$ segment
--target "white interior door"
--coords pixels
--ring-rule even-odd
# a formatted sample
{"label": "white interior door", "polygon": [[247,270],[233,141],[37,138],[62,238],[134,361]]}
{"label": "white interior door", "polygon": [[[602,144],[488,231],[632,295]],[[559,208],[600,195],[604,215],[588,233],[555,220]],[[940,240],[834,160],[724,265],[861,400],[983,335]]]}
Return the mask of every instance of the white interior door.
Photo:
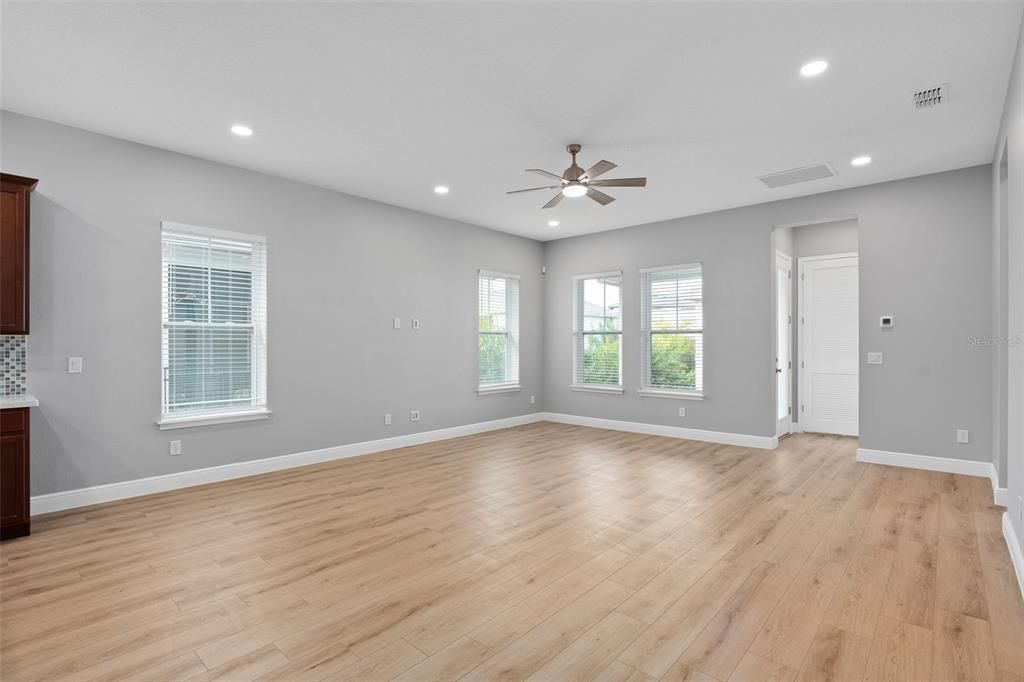
{"label": "white interior door", "polygon": [[776,313],[776,362],[775,366],[776,380],[776,414],[777,422],[776,435],[780,436],[791,432],[792,424],[792,290],[791,282],[792,262],[788,256],[780,252],[776,252],[775,269]]}
{"label": "white interior door", "polygon": [[800,259],[801,281],[800,315],[801,319],[800,350],[801,354],[800,423],[804,431],[849,435],[858,435],[858,259],[856,255],[844,255]]}

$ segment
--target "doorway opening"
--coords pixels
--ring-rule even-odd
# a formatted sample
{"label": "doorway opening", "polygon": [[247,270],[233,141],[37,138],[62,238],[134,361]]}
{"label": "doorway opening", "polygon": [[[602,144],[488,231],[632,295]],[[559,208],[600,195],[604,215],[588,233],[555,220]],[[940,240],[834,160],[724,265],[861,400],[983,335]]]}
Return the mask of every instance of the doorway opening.
{"label": "doorway opening", "polygon": [[853,436],[859,435],[859,273],[857,219],[846,219],[776,228],[773,233],[773,315],[775,403],[776,436],[803,431]]}

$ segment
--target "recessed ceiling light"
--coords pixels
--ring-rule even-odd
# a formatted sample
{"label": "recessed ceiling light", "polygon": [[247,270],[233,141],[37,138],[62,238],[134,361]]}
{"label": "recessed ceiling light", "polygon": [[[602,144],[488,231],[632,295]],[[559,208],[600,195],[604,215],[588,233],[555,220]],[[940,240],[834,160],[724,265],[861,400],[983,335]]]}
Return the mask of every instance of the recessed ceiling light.
{"label": "recessed ceiling light", "polygon": [[872,162],[871,156],[863,155],[865,156],[859,156],[851,160],[851,165],[856,166],[864,166]]}
{"label": "recessed ceiling light", "polygon": [[231,132],[238,136],[243,137],[249,137],[253,135],[253,131],[250,127],[240,124],[236,124],[231,127]]}
{"label": "recessed ceiling light", "polygon": [[440,195],[444,195],[449,193],[449,188],[443,185],[439,185],[434,187],[434,192]]}
{"label": "recessed ceiling light", "polygon": [[551,220],[547,223],[549,227],[557,227],[560,225],[559,221],[555,220]]}
{"label": "recessed ceiling light", "polygon": [[821,60],[816,60],[803,65],[800,70],[801,75],[808,77],[817,76],[827,70],[828,66],[828,62]]}

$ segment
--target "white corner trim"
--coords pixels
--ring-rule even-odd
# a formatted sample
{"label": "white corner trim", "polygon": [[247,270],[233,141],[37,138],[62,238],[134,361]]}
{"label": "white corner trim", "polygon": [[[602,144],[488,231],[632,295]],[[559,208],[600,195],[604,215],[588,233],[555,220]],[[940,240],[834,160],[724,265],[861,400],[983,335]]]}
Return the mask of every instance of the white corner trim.
{"label": "white corner trim", "polygon": [[157,422],[159,430],[168,430],[258,420],[268,419],[273,412],[265,407],[257,409],[229,412],[197,414],[181,416],[169,416],[160,418]]}
{"label": "white corner trim", "polygon": [[998,487],[998,476],[993,466],[993,468],[991,479],[993,491],[993,499],[996,506],[1008,507],[1009,493],[1008,488],[1002,488]]}
{"label": "white corner trim", "polygon": [[31,498],[31,516],[212,483],[379,452],[388,450],[444,440],[543,421],[543,412],[519,416],[327,448],[182,472],[35,496]]}
{"label": "white corner trim", "polygon": [[980,477],[991,478],[993,466],[990,462],[985,462],[920,455],[859,448],[856,457],[857,461],[900,467]]}
{"label": "white corner trim", "polygon": [[1024,597],[1024,553],[1015,533],[1007,511],[1002,516],[1002,527],[1003,533],[1011,558],[1022,597]]}
{"label": "white corner trim", "polygon": [[770,437],[695,429],[643,423],[544,412],[544,420],[559,423],[660,436],[709,442],[764,449],[775,449],[778,445],[778,440],[775,436]]}
{"label": "white corner trim", "polygon": [[900,467],[963,475],[982,477],[990,479],[993,491],[993,501],[996,506],[1007,506],[1008,496],[1008,489],[998,487],[998,475],[994,465],[990,462],[956,459],[885,451],[860,448],[857,452],[857,461]]}

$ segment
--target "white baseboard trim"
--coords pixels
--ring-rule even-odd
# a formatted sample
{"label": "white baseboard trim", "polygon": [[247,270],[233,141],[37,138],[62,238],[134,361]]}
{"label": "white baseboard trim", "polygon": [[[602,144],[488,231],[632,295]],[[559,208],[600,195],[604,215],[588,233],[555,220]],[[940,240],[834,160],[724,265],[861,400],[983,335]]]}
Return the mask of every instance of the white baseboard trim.
{"label": "white baseboard trim", "polygon": [[1007,544],[1015,571],[1022,597],[1024,597],[1024,552],[1012,527],[1008,512],[1004,512],[1002,519],[1002,527],[1004,538]]}
{"label": "white baseboard trim", "polygon": [[900,467],[972,476],[978,476],[992,479],[993,465],[989,462],[984,462],[911,454],[859,448],[857,454],[857,461]]}
{"label": "white baseboard trim", "polygon": [[711,431],[697,429],[606,419],[547,412],[543,414],[546,421],[597,428],[676,438],[702,441],[763,449],[773,449],[778,447],[778,438],[774,437]]}
{"label": "white baseboard trim", "polygon": [[998,475],[992,462],[983,462],[876,450],[860,448],[857,452],[857,461],[900,467],[988,478],[992,484],[994,505],[1007,507],[1008,489],[998,487]]}
{"label": "white baseboard trim", "polygon": [[519,416],[327,448],[182,472],[35,496],[31,498],[31,515],[37,515],[239,478],[313,464],[336,460],[523,425],[545,420],[542,412]]}
{"label": "white baseboard trim", "polygon": [[1007,488],[1002,488],[998,487],[997,479],[997,475],[993,469],[992,480],[993,494],[994,504],[997,506],[1008,507],[1009,492]]}

